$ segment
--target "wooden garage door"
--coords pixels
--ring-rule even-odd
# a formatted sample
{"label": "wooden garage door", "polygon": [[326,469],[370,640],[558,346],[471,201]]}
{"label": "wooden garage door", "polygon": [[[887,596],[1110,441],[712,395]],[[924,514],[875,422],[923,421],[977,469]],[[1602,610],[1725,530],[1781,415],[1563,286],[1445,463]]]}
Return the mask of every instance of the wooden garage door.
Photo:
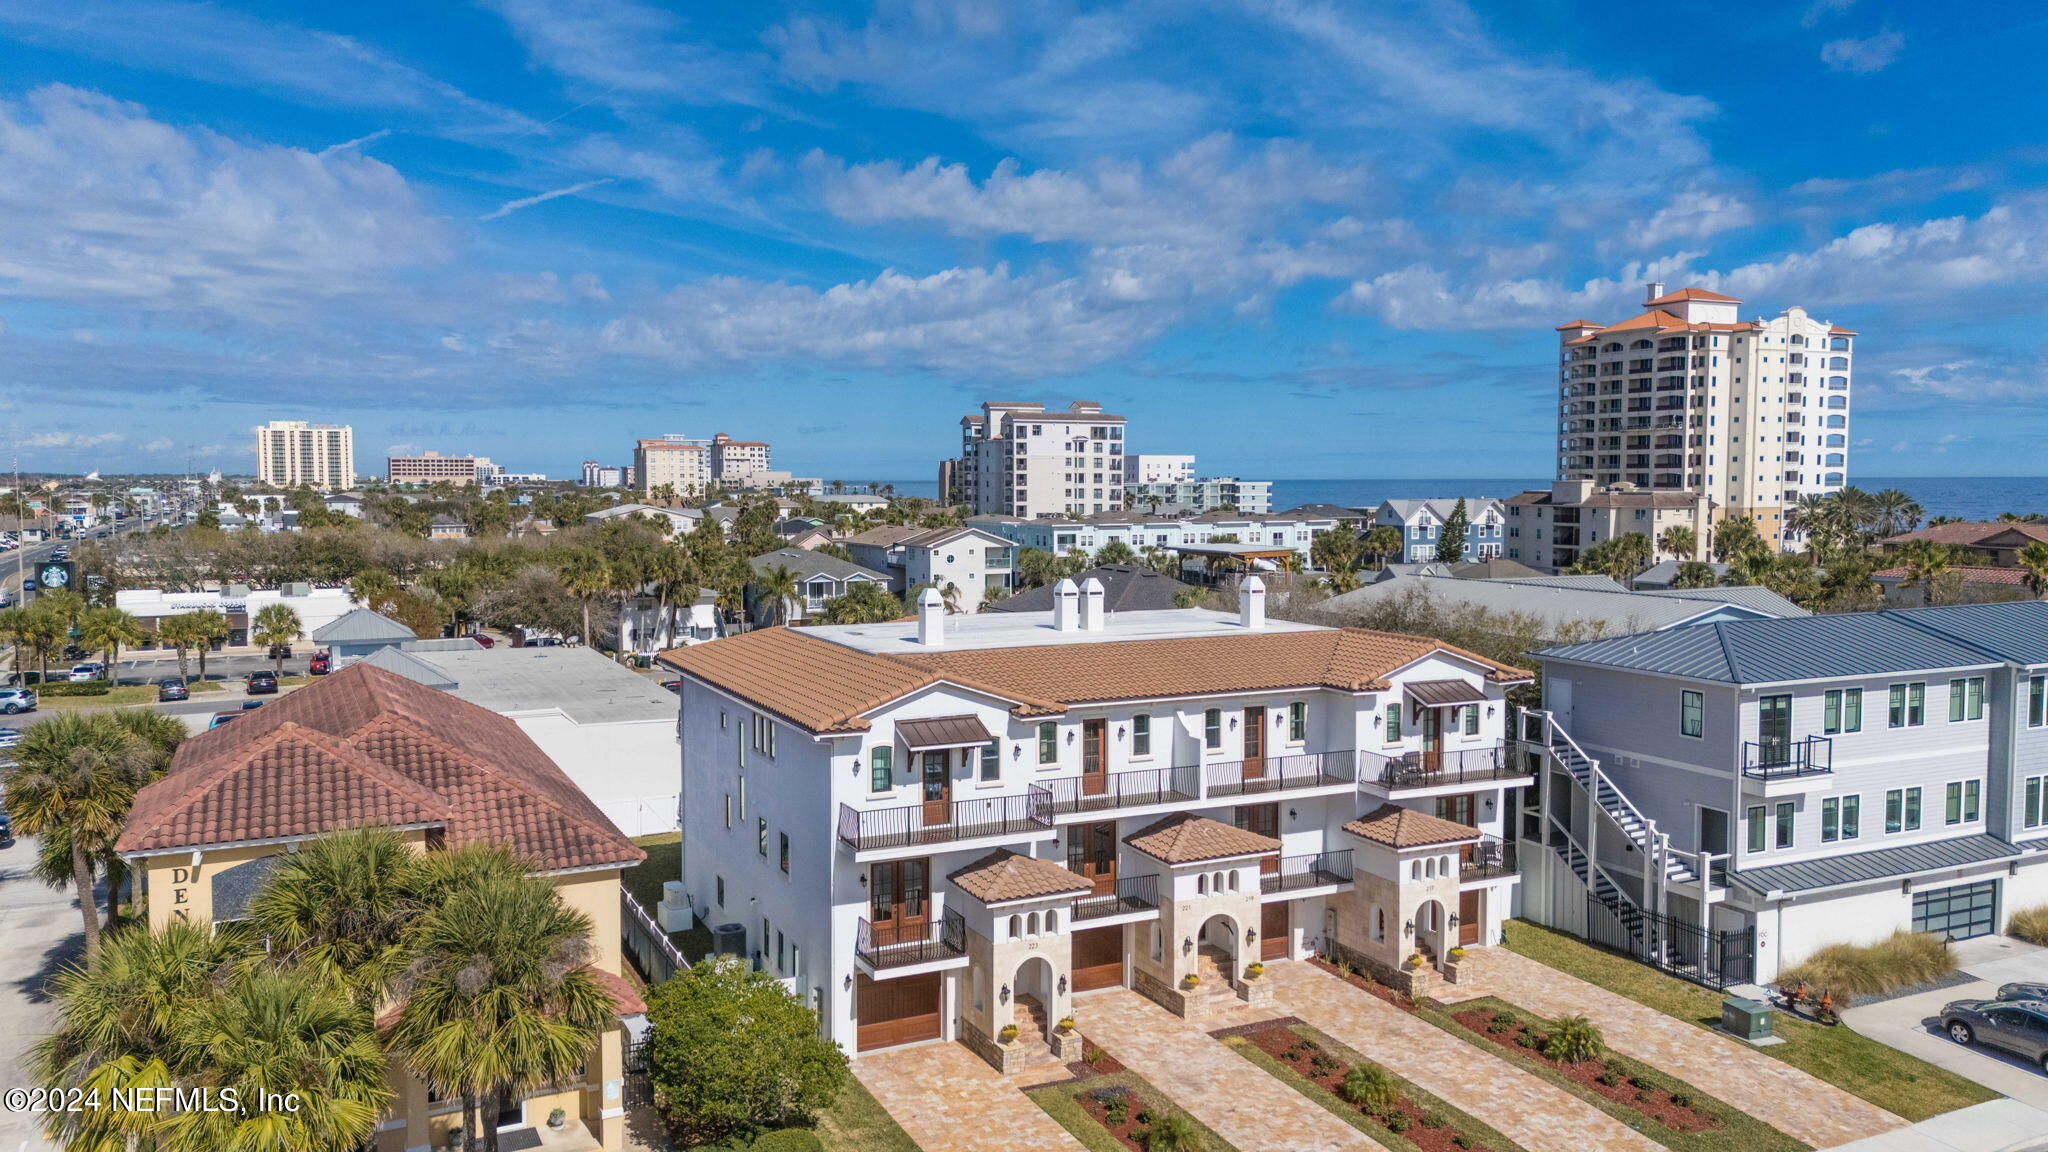
{"label": "wooden garage door", "polygon": [[856,983],[857,1049],[862,1051],[939,1038],[941,1032],[941,973],[927,974],[876,981],[865,975],[858,975]]}
{"label": "wooden garage door", "polygon": [[1072,959],[1075,990],[1082,991],[1121,985],[1123,978],[1124,927],[1119,926],[1085,929],[1074,933],[1072,943]]}
{"label": "wooden garage door", "polygon": [[1289,901],[1275,901],[1261,906],[1261,918],[1259,954],[1261,960],[1285,959],[1289,949]]}

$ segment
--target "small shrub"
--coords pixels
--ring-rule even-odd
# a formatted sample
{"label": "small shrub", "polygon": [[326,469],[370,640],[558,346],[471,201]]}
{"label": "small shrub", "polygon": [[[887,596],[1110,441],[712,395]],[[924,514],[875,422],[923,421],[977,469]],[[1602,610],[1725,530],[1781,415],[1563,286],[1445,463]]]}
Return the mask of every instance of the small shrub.
{"label": "small shrub", "polygon": [[1652,1103],[1655,1099],[1655,1093],[1647,1091],[1638,1091],[1635,1095],[1635,1100],[1639,1103]]}
{"label": "small shrub", "polygon": [[1334,1071],[1338,1065],[1337,1061],[1325,1053],[1318,1052],[1310,1058],[1310,1067],[1317,1075],[1326,1075]]}
{"label": "small shrub", "polygon": [[1512,1030],[1514,1026],[1511,1022],[1504,1022],[1497,1020],[1486,1025],[1486,1031],[1491,1034],[1503,1034]]}
{"label": "small shrub", "polygon": [[1537,1037],[1531,1033],[1525,1031],[1515,1036],[1514,1041],[1516,1045],[1525,1048],[1534,1048],[1537,1044]]}
{"label": "small shrub", "polygon": [[1656,1083],[1647,1077],[1640,1075],[1631,1075],[1628,1082],[1631,1086],[1640,1090],[1653,1091],[1658,1087]]}
{"label": "small shrub", "polygon": [[1620,1084],[1622,1079],[1621,1074],[1616,1070],[1609,1068],[1601,1073],[1597,1078],[1598,1083],[1611,1087]]}
{"label": "small shrub", "polygon": [[1494,1023],[1512,1025],[1516,1022],[1516,1017],[1512,1012],[1506,1011],[1499,1011],[1493,1015],[1492,1020]]}
{"label": "small shrub", "polygon": [[2048,946],[2048,904],[2018,911],[2012,915],[2008,928],[2008,934],[2038,945]]}
{"label": "small shrub", "polygon": [[1059,1021],[1057,1026],[1060,1031],[1065,1032],[1071,1032],[1076,1026],[1076,1021],[1073,1017],[1069,1016],[1063,1018]]}
{"label": "small shrub", "polygon": [[1805,983],[1816,997],[1828,993],[1839,1003],[1859,995],[1881,995],[1913,985],[1934,981],[1953,971],[1955,967],[1948,943],[1932,935],[1901,930],[1871,945],[1836,944],[1819,949],[1799,965],[1780,974],[1779,985]]}
{"label": "small shrub", "polygon": [[1136,1119],[1139,1124],[1147,1126],[1151,1126],[1155,1121],[1156,1117],[1153,1111],[1148,1108],[1142,1109],[1137,1113]]}
{"label": "small shrub", "polygon": [[1091,1090],[1087,1093],[1088,1097],[1106,1108],[1124,1099],[1125,1090],[1117,1087],[1105,1087]]}
{"label": "small shrub", "polygon": [[1453,1137],[1453,1144],[1460,1149],[1470,1149],[1472,1146],[1472,1139],[1464,1134],[1460,1133]]}
{"label": "small shrub", "polygon": [[1141,1140],[1148,1152],[1197,1152],[1201,1147],[1201,1141],[1196,1128],[1192,1121],[1184,1115],[1174,1114],[1158,1118],[1146,1132]]}
{"label": "small shrub", "polygon": [[1423,1112],[1420,1116],[1418,1121],[1424,1129],[1438,1129],[1444,1127],[1448,1120],[1438,1111],[1432,1109]]}
{"label": "small shrub", "polygon": [[1382,1113],[1396,1108],[1399,1096],[1398,1089],[1391,1075],[1383,1068],[1375,1064],[1363,1063],[1350,1069],[1338,1089],[1338,1094],[1345,1100],[1367,1113]]}
{"label": "small shrub", "polygon": [[1544,1039],[1541,1051],[1546,1058],[1562,1063],[1577,1064],[1598,1058],[1601,1050],[1602,1036],[1599,1028],[1583,1015],[1575,1015],[1560,1019],[1552,1030]]}
{"label": "small shrub", "polygon": [[1683,1108],[1691,1108],[1694,1104],[1694,1099],[1690,1093],[1682,1092],[1672,1093],[1672,1102],[1677,1106]]}
{"label": "small shrub", "polygon": [[1411,1119],[1406,1113],[1398,1111],[1392,1111],[1382,1117],[1381,1122],[1390,1132],[1399,1134],[1411,1128]]}
{"label": "small shrub", "polygon": [[1008,1043],[1015,1040],[1019,1034],[1019,1027],[1013,1023],[1002,1027],[999,1031],[998,1035],[1001,1042]]}

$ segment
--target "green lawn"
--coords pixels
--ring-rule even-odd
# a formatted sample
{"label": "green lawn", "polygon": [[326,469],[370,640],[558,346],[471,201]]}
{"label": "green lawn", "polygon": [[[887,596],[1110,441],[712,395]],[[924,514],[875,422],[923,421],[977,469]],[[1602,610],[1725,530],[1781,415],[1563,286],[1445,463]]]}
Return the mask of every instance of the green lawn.
{"label": "green lawn", "polygon": [[834,1104],[821,1115],[815,1130],[827,1152],[920,1152],[918,1147],[857,1079],[849,1075],[846,1084]]}
{"label": "green lawn", "polygon": [[[635,900],[653,917],[661,901],[663,883],[680,875],[681,836],[679,831],[638,838],[633,841],[647,853],[647,859],[641,864],[624,872],[623,883]],[[669,934],[686,959],[694,963],[710,952],[712,934],[700,923],[688,931]]]}
{"label": "green lawn", "polygon": [[1133,1072],[1125,1071],[1050,1085],[1029,1091],[1027,1095],[1092,1152],[1128,1152],[1127,1148],[1084,1108],[1078,1097],[1097,1089],[1121,1087],[1132,1091],[1147,1109],[1186,1116],[1198,1132],[1201,1152],[1236,1152],[1235,1147],[1171,1101],[1169,1097]]}
{"label": "green lawn", "polygon": [[[1997,1098],[1991,1090],[1841,1026],[1829,1027],[1778,1015],[1774,1019],[1774,1033],[1786,1042],[1758,1049],[1913,1122]],[[1706,1029],[1717,1029],[1723,995],[1665,974],[1626,957],[1592,946],[1581,939],[1518,919],[1508,925],[1506,945],[1519,954]]]}

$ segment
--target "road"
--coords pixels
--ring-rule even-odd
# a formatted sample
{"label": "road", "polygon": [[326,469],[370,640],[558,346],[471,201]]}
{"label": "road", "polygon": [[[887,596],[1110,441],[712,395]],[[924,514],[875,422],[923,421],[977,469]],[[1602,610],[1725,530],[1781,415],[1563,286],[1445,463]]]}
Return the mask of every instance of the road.
{"label": "road", "polygon": [[[0,848],[0,1037],[0,1089],[34,1084],[25,1067],[29,1046],[50,1028],[55,1008],[44,992],[45,981],[82,949],[81,919],[75,902],[66,892],[48,888],[33,877],[31,870],[37,849],[35,841],[25,836],[9,847]],[[33,1117],[0,1109],[0,1150],[7,1152],[56,1152],[56,1146],[43,1140]]]}

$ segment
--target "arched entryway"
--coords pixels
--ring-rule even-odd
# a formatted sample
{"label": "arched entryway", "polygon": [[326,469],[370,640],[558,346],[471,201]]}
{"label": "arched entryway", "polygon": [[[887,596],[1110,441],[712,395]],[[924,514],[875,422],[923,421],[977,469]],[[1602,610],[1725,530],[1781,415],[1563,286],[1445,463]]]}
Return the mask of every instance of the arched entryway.
{"label": "arched entryway", "polygon": [[1416,909],[1415,924],[1418,950],[1432,963],[1442,963],[1450,946],[1448,923],[1446,910],[1438,900],[1428,900]]}
{"label": "arched entryway", "polygon": [[1232,917],[1218,913],[1206,920],[1197,936],[1197,945],[1192,972],[1206,982],[1214,981],[1224,986],[1232,985],[1237,978],[1241,944],[1240,927]]}
{"label": "arched entryway", "polygon": [[1044,956],[1034,956],[1026,959],[1019,965],[1011,981],[1013,993],[1013,1022],[1025,1035],[1036,1034],[1050,1038],[1055,1019],[1057,1000],[1053,967]]}

